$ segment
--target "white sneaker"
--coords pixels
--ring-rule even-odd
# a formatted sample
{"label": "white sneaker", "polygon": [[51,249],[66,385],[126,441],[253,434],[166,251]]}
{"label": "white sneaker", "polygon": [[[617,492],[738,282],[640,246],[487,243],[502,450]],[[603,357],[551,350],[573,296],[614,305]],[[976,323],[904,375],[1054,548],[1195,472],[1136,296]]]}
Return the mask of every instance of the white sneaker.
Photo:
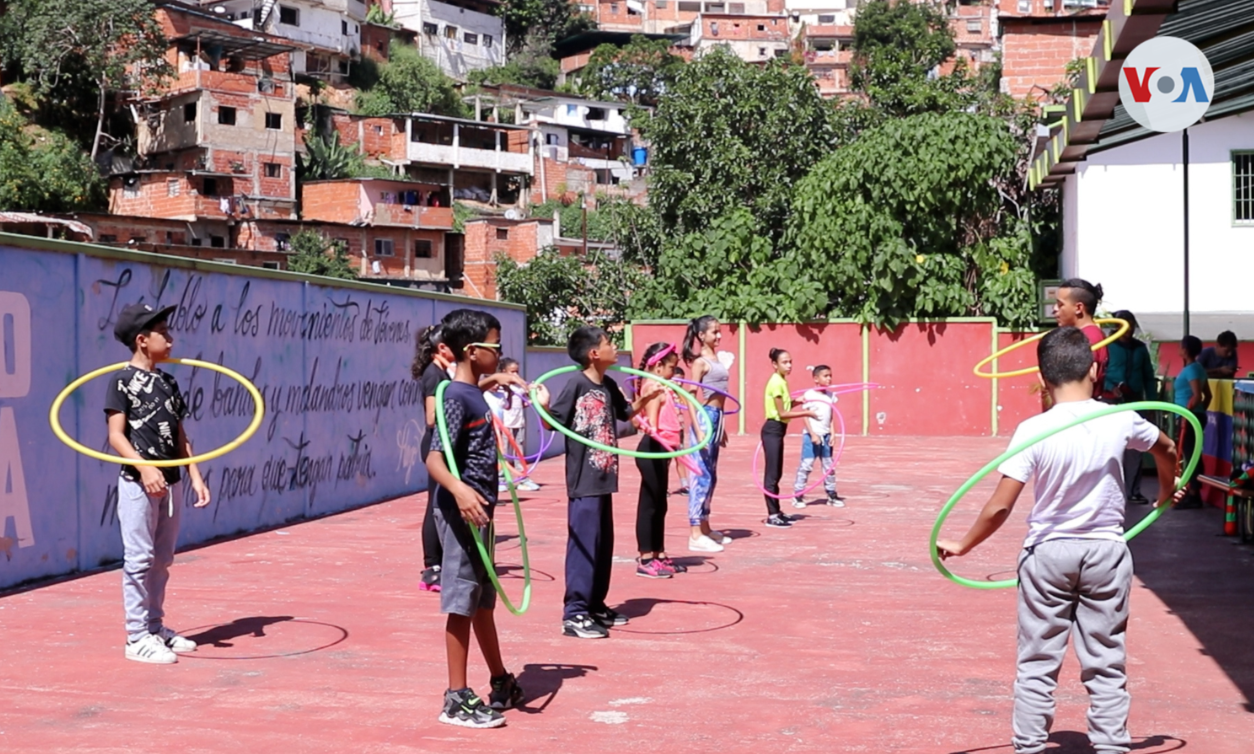
{"label": "white sneaker", "polygon": [[196,651],[198,645],[193,641],[178,634],[173,630],[163,625],[158,631],[153,634],[161,639],[167,647],[176,653],[187,653]]}
{"label": "white sneaker", "polygon": [[792,504],[794,508],[803,509],[807,507],[805,500],[801,497],[794,497]]}
{"label": "white sneaker", "polygon": [[542,487],[535,482],[529,479],[525,479],[517,484],[518,488],[525,491],[539,491]]}
{"label": "white sneaker", "polygon": [[154,634],[150,634],[134,642],[128,642],[125,649],[125,658],[136,661],[153,664],[172,664],[177,662],[177,656],[163,641],[160,637]]}
{"label": "white sneaker", "polygon": [[722,552],[725,548],[708,536],[703,535],[696,539],[689,538],[689,550],[696,552]]}
{"label": "white sneaker", "polygon": [[732,538],[723,532],[716,530],[711,530],[708,537],[718,544],[725,545],[732,543]]}

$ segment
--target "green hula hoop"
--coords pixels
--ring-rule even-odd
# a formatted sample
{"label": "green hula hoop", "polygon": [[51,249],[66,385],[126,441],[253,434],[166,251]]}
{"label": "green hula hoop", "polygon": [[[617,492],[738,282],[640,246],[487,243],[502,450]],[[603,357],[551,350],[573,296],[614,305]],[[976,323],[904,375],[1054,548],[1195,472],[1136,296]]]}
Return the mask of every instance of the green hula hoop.
{"label": "green hula hoop", "polygon": [[[505,476],[515,510],[524,576],[523,595],[519,606],[515,607],[504,591],[495,568],[493,554],[489,552],[477,527],[468,525],[491,582],[509,612],[520,616],[528,610],[531,601],[532,587],[529,553],[520,503],[512,475],[498,448],[498,462]],[[460,481],[461,476],[452,452],[453,446],[448,431],[444,405],[444,393],[450,381],[440,382],[436,395],[436,424],[443,447],[447,466],[453,475]],[[495,548],[494,526],[490,523],[488,528],[493,552]]]}
{"label": "green hula hoop", "polygon": [[[706,448],[712,440],[714,433],[712,428],[704,433],[704,439],[697,444],[672,451],[646,452],[602,444],[577,433],[556,421],[535,397],[534,387],[557,375],[582,370],[578,365],[570,365],[547,372],[534,382],[531,394],[533,407],[548,425],[573,440],[595,449],[634,458],[653,459],[670,459],[695,453]],[[691,393],[677,384],[653,374],[632,368],[614,365],[609,369],[658,381],[684,398],[691,404],[694,410],[693,416],[700,418],[705,416],[702,406]]]}
{"label": "green hula hoop", "polygon": [[[1009,449],[979,470],[958,489],[941,510],[930,536],[930,553],[933,564],[942,575],[958,584],[979,589],[994,589],[1014,587],[1018,584],[1017,578],[993,581],[977,581],[953,574],[946,568],[937,551],[937,544],[942,526],[950,512],[960,499],[985,477],[1004,462],[1034,445],[1048,438],[1093,419],[1121,412],[1149,410],[1166,411],[1180,415],[1190,422],[1199,437],[1202,433],[1202,426],[1196,417],[1186,408],[1160,401],[1142,401],[1113,406],[1099,410],[1041,434]],[[1170,505],[1156,508],[1135,526],[1124,533],[1124,540],[1131,540],[1159,518]],[[1188,479],[1201,460],[1202,442],[1197,442],[1190,460],[1183,472],[1177,490]]]}

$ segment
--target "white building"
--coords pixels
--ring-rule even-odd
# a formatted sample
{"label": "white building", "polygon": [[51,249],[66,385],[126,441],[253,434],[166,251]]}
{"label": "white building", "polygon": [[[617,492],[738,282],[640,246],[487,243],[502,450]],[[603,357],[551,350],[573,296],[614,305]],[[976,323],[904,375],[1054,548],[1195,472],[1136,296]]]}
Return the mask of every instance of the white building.
{"label": "white building", "polygon": [[[1067,102],[1040,128],[1028,175],[1029,186],[1060,189],[1063,216],[1060,276],[1083,278],[1104,286],[1104,310],[1129,309],[1156,339],[1177,339],[1187,331],[1206,340],[1229,328],[1246,340],[1254,336],[1254,302],[1249,292],[1254,275],[1254,78],[1249,75],[1250,40],[1254,40],[1254,0],[1227,0],[1224,19],[1195,16],[1203,0],[1180,0],[1176,4],[1160,5],[1139,1],[1113,4]],[[1176,37],[1196,44],[1214,68],[1214,83],[1205,117],[1184,132],[1160,134],[1138,125],[1120,105],[1117,83],[1122,76],[1128,50],[1153,37]],[[1167,94],[1160,78],[1152,86]]]}
{"label": "white building", "polygon": [[264,32],[287,39],[299,48],[292,55],[293,73],[334,79],[348,74],[351,63],[361,54],[361,24],[365,21],[367,10],[364,0],[197,0],[199,5],[244,28]]}
{"label": "white building", "polygon": [[550,96],[520,103],[524,123],[537,129],[542,158],[558,163],[574,163],[595,172],[596,184],[607,186],[630,182],[635,175],[632,152],[632,130],[625,115],[626,104],[619,102],[603,102],[574,97]]}
{"label": "white building", "polygon": [[[1062,181],[1063,221],[1062,277],[1080,277],[1104,285],[1106,309],[1128,309],[1136,313],[1143,327],[1161,338],[1180,337],[1184,307],[1184,177],[1181,133],[1157,135],[1094,152]],[[1254,303],[1249,290],[1254,277],[1254,112],[1244,112],[1189,128],[1189,232],[1190,318],[1193,332],[1209,339],[1222,329],[1232,328],[1254,337]]]}
{"label": "white building", "polygon": [[817,25],[832,26],[852,26],[859,0],[785,0],[785,11],[794,24],[804,23],[811,26]]}
{"label": "white building", "polygon": [[469,72],[505,64],[505,35],[503,19],[490,13],[496,3],[491,0],[451,0],[445,3],[434,0],[392,0],[391,5],[397,24],[418,33],[418,46],[421,53],[433,61],[448,75],[459,80],[465,80]]}

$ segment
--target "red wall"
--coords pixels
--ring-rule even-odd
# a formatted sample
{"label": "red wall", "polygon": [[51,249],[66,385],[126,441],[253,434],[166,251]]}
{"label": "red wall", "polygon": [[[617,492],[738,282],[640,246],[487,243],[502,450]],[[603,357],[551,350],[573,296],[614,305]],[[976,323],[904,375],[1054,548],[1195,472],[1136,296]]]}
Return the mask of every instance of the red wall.
{"label": "red wall", "polygon": [[[1017,425],[1029,417],[1040,413],[1042,409],[1042,397],[1038,372],[1027,375],[997,380],[998,418],[998,435],[1010,436]],[[995,366],[991,364],[980,371],[1004,373],[1036,365],[1036,344],[1032,343],[1019,348],[998,359]],[[1003,333],[998,334],[998,345],[1000,349],[1034,336],[1034,333]]]}
{"label": "red wall", "polygon": [[[1163,375],[1165,369],[1168,376],[1172,378],[1178,375],[1182,367],[1182,361],[1179,355],[1179,341],[1156,343],[1159,350],[1158,375]],[[1250,372],[1254,372],[1254,342],[1238,341],[1238,364],[1239,368],[1238,377],[1243,378]],[[1204,347],[1216,345],[1214,341],[1203,341]]]}
{"label": "red wall", "polygon": [[870,338],[870,381],[883,387],[870,393],[870,435],[991,435],[992,381],[974,376],[972,369],[979,360],[989,354],[993,339],[993,323],[923,323],[903,325],[890,333],[873,327]]}
{"label": "red wall", "polygon": [[[765,386],[774,370],[769,355],[771,348],[784,348],[793,356],[793,370],[788,379],[790,388],[793,392],[811,387],[814,383],[807,366],[825,364],[832,367],[834,384],[862,382],[862,362],[861,325],[849,323],[829,324],[773,325],[750,326],[746,336],[746,343],[745,432],[757,436],[765,419]],[[863,421],[861,393],[850,393],[839,397],[838,408],[845,420],[847,434],[860,435]],[[802,433],[804,421],[789,422],[789,433]]]}

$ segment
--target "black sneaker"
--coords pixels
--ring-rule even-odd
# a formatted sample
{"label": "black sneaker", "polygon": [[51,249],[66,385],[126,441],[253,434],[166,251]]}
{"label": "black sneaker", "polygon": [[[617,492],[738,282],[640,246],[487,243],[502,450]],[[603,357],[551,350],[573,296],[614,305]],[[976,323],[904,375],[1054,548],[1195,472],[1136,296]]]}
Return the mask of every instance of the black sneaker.
{"label": "black sneaker", "polygon": [[523,702],[524,694],[514,675],[509,672],[501,676],[490,678],[491,688],[488,705],[492,710],[505,710],[519,706]]}
{"label": "black sneaker", "polygon": [[563,621],[562,628],[563,635],[586,639],[593,639],[608,638],[609,634],[607,629],[587,614],[581,614]]}
{"label": "black sneaker", "polygon": [[774,528],[788,528],[792,526],[791,520],[782,514],[772,514],[766,521],[766,526]]}
{"label": "black sneaker", "polygon": [[465,688],[455,691],[449,690],[445,693],[443,710],[438,719],[443,723],[470,728],[496,728],[505,724],[505,718],[497,711],[486,706],[471,689]]}
{"label": "black sneaker", "polygon": [[1138,492],[1130,496],[1128,500],[1129,503],[1139,505],[1144,505],[1149,503],[1149,500],[1142,494]]}
{"label": "black sneaker", "polygon": [[796,521],[800,519],[796,516],[781,512],[779,515],[781,518],[790,523],[791,523]]}
{"label": "black sneaker", "polygon": [[607,607],[604,608],[591,610],[590,614],[593,620],[606,628],[623,626],[628,624],[629,619],[625,616]]}

